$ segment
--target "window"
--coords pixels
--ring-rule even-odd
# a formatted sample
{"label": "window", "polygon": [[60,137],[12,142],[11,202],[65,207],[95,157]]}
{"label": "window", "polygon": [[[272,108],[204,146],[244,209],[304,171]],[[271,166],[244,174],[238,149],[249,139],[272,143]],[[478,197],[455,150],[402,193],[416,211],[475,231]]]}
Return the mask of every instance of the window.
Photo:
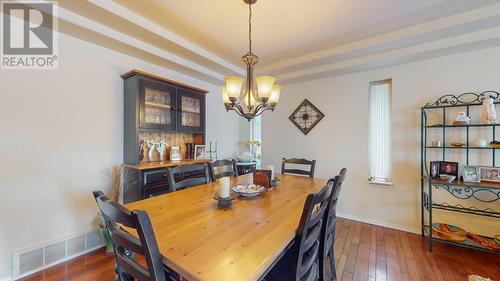
{"label": "window", "polygon": [[258,117],[254,117],[251,121],[250,128],[250,140],[254,141],[258,141],[259,143],[258,145],[254,145],[253,149],[256,157],[255,158],[257,161],[257,168],[261,168],[261,119],[262,121],[261,116],[256,116]]}
{"label": "window", "polygon": [[392,80],[387,80],[371,82],[369,89],[369,170],[370,174],[369,183],[392,185],[392,171],[391,148],[391,100]]}

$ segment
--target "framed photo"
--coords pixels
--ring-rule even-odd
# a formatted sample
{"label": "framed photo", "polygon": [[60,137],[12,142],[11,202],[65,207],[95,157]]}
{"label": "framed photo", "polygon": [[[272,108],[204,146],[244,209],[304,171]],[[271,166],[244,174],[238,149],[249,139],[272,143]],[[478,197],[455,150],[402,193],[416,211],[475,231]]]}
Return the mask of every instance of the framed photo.
{"label": "framed photo", "polygon": [[463,166],[463,181],[466,182],[480,182],[480,174],[479,167],[477,166]]}
{"label": "framed photo", "polygon": [[181,159],[181,154],[180,147],[176,146],[170,148],[170,161],[180,161]]}
{"label": "framed photo", "polygon": [[195,153],[194,158],[197,159],[205,159],[206,157],[206,149],[205,145],[195,145]]}
{"label": "framed photo", "polygon": [[480,173],[480,179],[481,181],[500,182],[500,168],[496,167],[479,167]]}
{"label": "framed photo", "polygon": [[431,179],[435,179],[439,178],[440,170],[440,162],[442,161],[431,161],[430,163],[430,167],[429,171]]}
{"label": "framed photo", "polygon": [[439,175],[440,174],[442,174],[454,176],[457,178],[458,178],[458,162],[452,162],[444,161],[440,161]]}

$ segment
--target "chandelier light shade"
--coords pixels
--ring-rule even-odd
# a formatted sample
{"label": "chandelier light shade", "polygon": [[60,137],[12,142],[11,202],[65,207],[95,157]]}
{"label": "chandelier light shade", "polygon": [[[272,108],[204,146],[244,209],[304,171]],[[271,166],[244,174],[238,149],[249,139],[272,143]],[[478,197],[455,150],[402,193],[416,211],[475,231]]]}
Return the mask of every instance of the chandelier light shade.
{"label": "chandelier light shade", "polygon": [[[232,110],[236,111],[239,115],[245,118],[249,121],[255,117],[260,115],[265,111],[269,110],[273,111],[279,102],[280,91],[282,90],[282,86],[275,84],[276,78],[269,76],[260,76],[255,78],[255,85],[253,72],[254,66],[258,61],[258,56],[252,53],[252,44],[251,35],[252,27],[251,23],[252,15],[252,6],[257,0],[243,0],[249,6],[249,52],[242,57],[242,59],[246,66],[246,79],[236,76],[226,76],[224,79],[225,83],[221,88],[223,102],[227,111]],[[246,82],[243,89],[244,82]]]}

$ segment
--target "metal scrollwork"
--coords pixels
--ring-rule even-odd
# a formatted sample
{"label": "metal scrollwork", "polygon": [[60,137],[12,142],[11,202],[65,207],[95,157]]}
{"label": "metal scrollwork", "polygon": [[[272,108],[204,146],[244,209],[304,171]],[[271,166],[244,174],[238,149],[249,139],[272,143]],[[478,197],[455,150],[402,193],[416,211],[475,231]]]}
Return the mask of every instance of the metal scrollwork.
{"label": "metal scrollwork", "polygon": [[475,188],[467,186],[457,186],[441,184],[433,184],[434,188],[439,189],[443,189],[455,197],[459,199],[467,199],[474,198],[479,201],[487,203],[496,202],[494,201],[500,200],[500,190],[497,191],[495,190],[484,188]]}
{"label": "metal scrollwork", "polygon": [[491,98],[495,101],[500,103],[500,93],[493,91],[486,91],[479,94],[474,93],[470,92],[461,94],[457,96],[449,94],[441,97],[433,103],[427,103],[423,108],[429,108],[450,105],[462,105],[481,104],[485,98],[489,96]]}

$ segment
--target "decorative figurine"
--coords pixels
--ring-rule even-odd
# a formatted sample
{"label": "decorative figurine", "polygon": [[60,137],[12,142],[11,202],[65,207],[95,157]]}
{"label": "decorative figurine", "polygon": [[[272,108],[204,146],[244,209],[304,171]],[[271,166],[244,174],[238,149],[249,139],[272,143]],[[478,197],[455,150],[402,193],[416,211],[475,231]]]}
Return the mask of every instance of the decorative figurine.
{"label": "decorative figurine", "polygon": [[484,99],[482,109],[481,122],[484,124],[496,124],[496,112],[494,102],[492,98],[488,96],[488,97]]}
{"label": "decorative figurine", "polygon": [[144,159],[144,140],[140,140],[139,143],[139,161],[143,161]]}
{"label": "decorative figurine", "polygon": [[145,143],[147,143],[148,151],[148,155],[149,161],[154,161],[154,148],[156,143],[152,140],[150,140]]}
{"label": "decorative figurine", "polygon": [[164,153],[166,149],[167,145],[167,143],[162,139],[157,145],[157,150],[159,154],[159,158],[161,162],[162,161],[164,160]]}
{"label": "decorative figurine", "polygon": [[453,125],[468,125],[471,118],[467,116],[466,116],[465,112],[459,112],[459,113],[456,119],[453,123]]}

